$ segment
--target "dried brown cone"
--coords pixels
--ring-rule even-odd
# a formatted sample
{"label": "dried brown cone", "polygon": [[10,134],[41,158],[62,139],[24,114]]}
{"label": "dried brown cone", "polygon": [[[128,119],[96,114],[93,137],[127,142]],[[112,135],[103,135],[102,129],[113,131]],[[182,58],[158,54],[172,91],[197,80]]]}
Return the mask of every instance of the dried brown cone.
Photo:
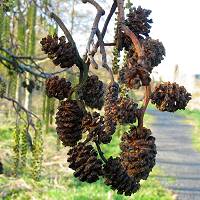
{"label": "dried brown cone", "polygon": [[150,83],[151,82],[150,73],[147,68],[146,65],[145,60],[140,60],[140,63],[138,63],[138,57],[134,49],[135,48],[131,48],[128,53],[127,56],[127,61],[119,72],[119,81],[127,86],[128,88],[133,89],[138,89],[142,86],[148,86]]}
{"label": "dried brown cone", "polygon": [[117,102],[118,111],[117,114],[117,121],[121,124],[133,123],[136,122],[136,116],[138,105],[137,103],[136,103],[131,99],[127,97],[120,97]]}
{"label": "dried brown cone", "polygon": [[83,132],[84,132],[88,131],[88,135],[89,139],[95,142],[102,143],[106,144],[110,142],[111,139],[107,135],[104,129],[105,129],[104,121],[104,117],[102,116],[100,116],[100,114],[96,112],[91,113],[87,113],[84,117],[82,121]]}
{"label": "dried brown cone", "polygon": [[[149,35],[152,23],[153,23],[152,19],[149,19],[149,15],[151,14],[151,10],[144,9],[139,6],[138,8],[134,7],[129,9],[129,12],[125,21],[125,25],[129,27],[129,28],[137,37],[141,42],[146,37],[150,36]],[[130,48],[132,48],[132,43],[129,37],[123,35],[123,48],[124,46],[126,50],[129,51]]]}
{"label": "dried brown cone", "polygon": [[119,75],[119,81],[122,83],[126,84],[127,87],[131,89],[138,89],[142,86],[147,86],[149,85],[151,81],[150,74],[143,66],[139,64],[135,64],[135,65],[130,66],[130,68],[126,65],[120,70]]}
{"label": "dried brown cone", "polygon": [[129,176],[133,176],[138,181],[142,179],[146,180],[147,179],[155,164],[156,151],[155,138],[151,135],[151,131],[150,129],[142,128],[142,130],[135,128],[137,127],[132,127],[129,133],[126,133],[122,136],[121,141],[120,147],[122,151],[120,155],[120,159],[123,167],[127,172]]}
{"label": "dried brown cone", "polygon": [[70,42],[66,43],[66,39],[65,36],[63,36],[59,38],[58,37],[57,35],[51,36],[52,35],[48,35],[48,36],[42,39],[40,43],[41,43],[42,47],[42,51],[44,51],[53,62],[56,66],[59,65],[60,65],[61,68],[70,68],[75,64],[76,52],[75,48],[74,48]]}
{"label": "dried brown cone", "polygon": [[118,194],[123,194],[127,196],[132,196],[130,195],[138,191],[140,186],[139,184],[134,177],[130,177],[127,173],[123,168],[121,164],[120,159],[118,158],[112,159],[114,158],[110,157],[107,162],[104,166],[103,171],[106,185],[111,186],[111,189],[116,190]]}
{"label": "dried brown cone", "polygon": [[94,75],[90,76],[89,76],[87,80],[83,85],[78,91],[79,98],[82,100],[84,100],[86,105],[93,109],[94,108],[101,110],[102,106],[103,108],[104,100],[104,86],[103,82],[99,80],[98,76]]}
{"label": "dried brown cone", "polygon": [[46,80],[45,85],[46,93],[49,98],[55,97],[56,98],[60,100],[62,100],[69,97],[69,96],[71,89],[71,82],[66,80],[65,78],[60,78],[57,76],[53,76],[55,77],[52,77]]}
{"label": "dried brown cone", "polygon": [[83,116],[83,112],[80,108],[76,100],[67,100],[61,102],[58,108],[58,112],[56,114],[56,122],[57,126],[56,129],[60,139],[62,142],[64,146],[72,146],[76,145],[78,141],[82,138],[82,127],[81,125]]}
{"label": "dried brown cone", "polygon": [[131,31],[135,33],[139,40],[141,38],[143,39],[144,37],[148,37],[150,32],[151,27],[150,23],[151,25],[153,23],[152,19],[149,19],[149,15],[151,14],[151,10],[143,9],[140,5],[137,9],[136,7],[130,8],[129,13],[127,16],[127,19],[125,20],[125,24],[128,26]]}
{"label": "dried brown cone", "polygon": [[161,111],[175,112],[176,111],[181,109],[185,109],[188,103],[191,99],[191,94],[187,92],[187,91],[184,86],[180,86],[176,83],[164,82],[166,83],[162,83],[156,86],[155,90],[152,93],[151,98],[151,102],[156,105],[157,108]]}
{"label": "dried brown cone", "polygon": [[150,73],[152,72],[153,68],[159,65],[164,58],[163,56],[165,56],[165,49],[162,43],[158,40],[151,39],[150,37],[149,37],[145,39],[142,44],[144,53],[144,58],[146,63],[147,69]]}
{"label": "dried brown cone", "polygon": [[69,166],[71,169],[75,170],[74,175],[75,177],[79,178],[79,180],[84,182],[85,181],[89,183],[96,182],[102,174],[102,161],[96,157],[98,155],[96,151],[92,146],[93,145],[86,145],[82,143],[80,143],[68,151],[68,156],[69,154],[68,162],[70,163]]}
{"label": "dried brown cone", "polygon": [[104,111],[105,111],[104,119],[105,129],[106,135],[107,133],[108,140],[111,140],[111,138],[114,133],[116,129],[117,121],[117,115],[116,115],[118,110],[117,109],[117,103],[119,92],[119,85],[115,82],[113,82],[108,85],[106,94],[105,99]]}

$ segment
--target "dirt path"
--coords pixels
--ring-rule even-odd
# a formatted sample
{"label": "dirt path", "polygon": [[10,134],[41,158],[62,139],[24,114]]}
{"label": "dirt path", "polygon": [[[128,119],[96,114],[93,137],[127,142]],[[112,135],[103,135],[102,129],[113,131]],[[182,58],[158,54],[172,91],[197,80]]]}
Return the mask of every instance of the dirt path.
{"label": "dirt path", "polygon": [[[151,110],[148,112],[156,117],[155,121],[152,125],[152,129],[153,133],[157,140],[157,148],[158,152],[157,157],[157,163],[164,171],[166,176],[159,177],[164,184],[176,194],[178,200],[200,200],[200,154],[193,149],[192,145],[191,136],[192,128],[189,124],[184,124],[184,118],[175,114],[167,113],[168,112],[163,113],[158,111]],[[165,181],[169,179],[174,181]]]}

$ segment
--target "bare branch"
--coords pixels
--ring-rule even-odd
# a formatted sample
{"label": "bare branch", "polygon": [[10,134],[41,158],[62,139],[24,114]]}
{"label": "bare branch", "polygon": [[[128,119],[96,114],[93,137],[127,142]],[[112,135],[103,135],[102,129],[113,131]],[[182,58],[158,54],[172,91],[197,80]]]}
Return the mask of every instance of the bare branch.
{"label": "bare branch", "polygon": [[[101,34],[103,39],[104,39],[107,29],[107,28],[112,17],[117,7],[117,3],[118,2],[114,1],[111,8],[106,20],[102,31]],[[95,53],[96,53],[99,46],[99,42],[98,40],[94,47],[92,51],[93,57]]]}
{"label": "bare branch", "polygon": [[54,19],[60,28],[61,28],[69,42],[71,42],[76,51],[76,65],[79,67],[80,71],[80,81],[87,79],[88,67],[81,57],[80,56],[80,55],[76,46],[76,44],[72,36],[69,31],[66,27],[62,20],[54,13],[52,12],[50,15],[50,17]]}
{"label": "bare branch", "polygon": [[[90,45],[93,43],[95,34],[97,33],[99,22],[101,18],[105,13],[105,11],[103,9],[96,1],[92,0],[82,0],[83,3],[89,3],[93,5],[97,10],[97,13],[94,21],[93,24],[90,36],[87,44],[86,51],[86,56],[87,54],[89,58],[91,58],[90,56],[91,54]],[[94,62],[93,58],[92,61],[93,62]]]}
{"label": "bare branch", "polygon": [[139,58],[143,57],[142,56],[142,49],[139,41],[136,36],[127,26],[123,25],[122,24],[122,28],[125,34],[129,37],[130,37],[131,40],[134,45],[136,52],[137,53]]}
{"label": "bare branch", "polygon": [[102,65],[109,73],[111,77],[112,82],[114,82],[114,77],[112,71],[109,67],[107,63],[107,58],[105,49],[102,36],[98,28],[97,31],[97,35],[100,46],[100,52],[102,56]]}
{"label": "bare branch", "polygon": [[37,115],[32,112],[28,110],[22,105],[17,101],[15,99],[8,97],[4,95],[3,95],[2,99],[3,98],[14,103],[15,104],[26,113],[31,116],[33,116],[38,119],[40,120],[40,119]]}

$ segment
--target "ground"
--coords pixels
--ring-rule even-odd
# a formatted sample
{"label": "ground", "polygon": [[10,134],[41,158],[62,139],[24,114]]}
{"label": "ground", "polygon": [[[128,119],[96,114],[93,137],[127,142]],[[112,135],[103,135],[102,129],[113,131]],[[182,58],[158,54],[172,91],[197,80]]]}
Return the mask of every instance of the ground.
{"label": "ground", "polygon": [[178,200],[200,200],[200,154],[194,147],[192,143],[192,126],[186,122],[186,118],[174,113],[161,112],[153,110],[148,112],[155,116],[155,120],[152,125],[152,130],[156,138],[157,144],[158,155],[157,156],[157,163],[164,171],[165,175],[160,177],[160,179],[165,186],[174,191],[177,196]]}
{"label": "ground", "polygon": [[[110,200],[172,200],[172,194],[160,184],[157,177],[164,176],[163,172],[156,166],[147,181],[143,181],[140,191],[130,197],[125,197],[114,192],[104,184],[102,179],[93,184],[83,183],[72,177],[73,171],[67,167],[67,149],[62,147],[59,151],[57,150],[56,139],[56,134],[54,129],[51,130],[48,135],[44,135],[45,148],[44,149],[44,160],[41,180],[37,182],[31,179],[31,170],[29,164],[27,167],[21,166],[21,172],[15,179],[12,175],[12,129],[8,129],[8,127],[1,126],[0,135],[1,146],[0,147],[1,155],[5,168],[5,175],[0,175],[0,198],[10,200],[48,200],[103,200],[101,199]],[[112,155],[117,156],[120,151],[118,145],[120,141],[120,135],[125,131],[125,127],[118,127],[118,130],[112,142],[109,146],[105,145],[103,149],[106,153],[106,157]],[[145,120],[146,123],[152,118],[148,115]],[[149,123],[145,126],[149,127]]]}

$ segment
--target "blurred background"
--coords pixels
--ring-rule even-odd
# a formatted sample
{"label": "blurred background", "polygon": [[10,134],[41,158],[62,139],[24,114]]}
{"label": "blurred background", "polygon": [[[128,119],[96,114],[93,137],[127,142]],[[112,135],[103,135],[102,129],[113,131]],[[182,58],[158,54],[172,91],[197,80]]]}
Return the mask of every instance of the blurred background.
{"label": "blurred background", "polygon": [[[60,77],[65,77],[74,84],[78,83],[79,74],[76,68],[62,71],[51,62],[41,50],[40,40],[50,34],[56,33],[60,36],[64,35],[62,31],[54,21],[48,15],[50,11],[55,12],[63,21],[73,37],[81,56],[85,53],[87,43],[96,13],[94,7],[89,4],[83,4],[81,0],[0,0],[0,79],[6,83],[5,96],[10,99],[0,98],[0,199],[33,199],[80,200],[123,199],[146,200],[170,200],[178,198],[177,193],[167,185],[176,183],[176,176],[172,177],[168,175],[161,165],[157,165],[151,174],[148,180],[143,182],[140,191],[130,197],[119,195],[104,184],[101,179],[94,184],[83,183],[73,178],[73,171],[67,167],[67,149],[63,147],[57,136],[55,126],[55,116],[59,101],[48,98],[45,94],[45,75],[51,75],[58,72]],[[147,0],[127,0],[125,11],[127,15],[131,2],[136,8],[140,5],[144,8],[152,10],[151,17],[153,21],[150,37],[157,39],[162,42],[166,50],[166,57],[159,66],[155,67],[151,76],[154,85],[160,82],[167,81],[175,82],[186,87],[188,91],[192,94],[192,98],[185,113],[180,111],[176,117],[181,117],[180,125],[188,125],[190,129],[186,131],[191,151],[200,152],[200,141],[199,137],[200,123],[200,63],[199,54],[200,34],[199,21],[200,17],[199,2],[195,0],[186,1],[180,0],[173,1]],[[102,146],[106,157],[119,155],[120,151],[119,146],[121,134],[128,130],[129,126],[119,126],[111,144]],[[26,130],[27,122],[27,113],[22,111],[13,100],[18,102],[26,109],[38,115],[42,120],[42,125],[33,117],[36,128],[30,127],[28,134]],[[102,18],[99,25],[101,31],[107,15],[112,5],[112,0],[96,0],[104,9],[106,13]],[[108,27],[104,42],[114,42],[115,14]],[[96,74],[106,83],[110,82],[108,73],[100,66],[98,70],[91,69],[89,74]],[[145,126],[152,127],[158,120],[151,111],[145,115]],[[129,93],[139,105],[144,94],[143,88]],[[109,67],[112,67],[113,47],[106,47]],[[31,148],[31,142],[37,146],[37,151],[33,152]],[[96,60],[101,63],[99,51],[96,56]],[[150,104],[148,110],[155,110],[154,106]],[[171,119],[172,115],[168,115],[164,121]],[[200,189],[200,182],[194,184]],[[199,169],[200,161],[195,165]],[[122,55],[120,64],[124,63]],[[198,174],[194,174],[199,181]],[[200,195],[198,188],[196,193]],[[179,199],[190,199],[187,197]]]}

